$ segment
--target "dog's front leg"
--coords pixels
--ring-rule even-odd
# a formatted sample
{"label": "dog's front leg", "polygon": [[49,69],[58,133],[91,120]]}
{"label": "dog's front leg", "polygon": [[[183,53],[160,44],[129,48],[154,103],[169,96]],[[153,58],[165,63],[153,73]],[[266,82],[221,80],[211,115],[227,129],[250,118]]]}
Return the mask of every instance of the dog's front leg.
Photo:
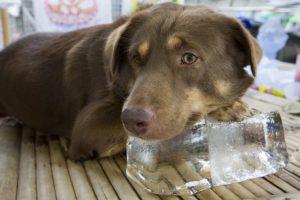
{"label": "dog's front leg", "polygon": [[246,103],[239,99],[240,100],[235,101],[232,105],[224,107],[222,107],[208,114],[210,115],[207,115],[219,121],[238,121],[242,119],[243,117],[250,116],[252,115],[251,111],[250,111],[248,106]]}
{"label": "dog's front leg", "polygon": [[69,150],[69,155],[71,159],[78,160],[83,160],[87,159],[104,157],[113,155],[120,152],[124,150],[125,148],[127,137],[122,125],[120,118],[120,114],[121,110],[120,106],[112,105],[108,105],[102,102],[103,103],[93,103],[85,107],[78,115],[73,128]]}

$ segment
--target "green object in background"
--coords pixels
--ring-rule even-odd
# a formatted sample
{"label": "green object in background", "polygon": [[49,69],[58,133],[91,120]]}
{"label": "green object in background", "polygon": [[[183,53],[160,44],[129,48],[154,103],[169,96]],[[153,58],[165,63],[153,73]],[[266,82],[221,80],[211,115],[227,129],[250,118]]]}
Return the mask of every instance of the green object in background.
{"label": "green object in background", "polygon": [[292,25],[294,23],[300,23],[300,14],[293,14],[295,15],[291,16],[287,23],[287,25]]}
{"label": "green object in background", "polygon": [[131,7],[132,11],[136,11],[138,8],[137,0],[132,0],[131,3]]}

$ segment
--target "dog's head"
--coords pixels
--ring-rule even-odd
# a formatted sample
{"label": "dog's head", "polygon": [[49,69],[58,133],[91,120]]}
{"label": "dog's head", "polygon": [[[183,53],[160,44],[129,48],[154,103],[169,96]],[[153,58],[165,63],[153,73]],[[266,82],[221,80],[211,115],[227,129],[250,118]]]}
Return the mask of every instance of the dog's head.
{"label": "dog's head", "polygon": [[207,114],[221,107],[232,104],[235,100],[242,96],[253,81],[252,76],[248,75],[244,68],[249,64],[255,77],[256,65],[261,57],[261,50],[256,41],[243,27],[236,19],[223,15],[202,7],[188,7],[171,4],[165,4],[149,8],[133,15],[128,20],[113,31],[108,37],[105,50],[107,76],[111,83],[112,89],[119,95],[126,99],[123,107],[121,119],[128,133],[141,138],[151,140],[162,140],[171,138],[181,133],[183,129],[194,123]]}

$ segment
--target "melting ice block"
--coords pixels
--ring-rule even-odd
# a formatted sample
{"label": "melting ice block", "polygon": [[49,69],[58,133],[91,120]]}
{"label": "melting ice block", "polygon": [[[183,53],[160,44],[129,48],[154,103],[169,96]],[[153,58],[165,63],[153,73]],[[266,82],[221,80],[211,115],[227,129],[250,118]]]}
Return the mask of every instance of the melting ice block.
{"label": "melting ice block", "polygon": [[275,112],[259,114],[245,119],[239,122],[211,122],[207,120],[197,123],[193,127],[182,134],[172,139],[158,142],[148,141],[133,137],[129,138],[127,146],[127,175],[137,183],[152,193],[162,194],[189,195],[216,186],[239,182],[244,180],[263,176],[274,173],[285,166],[288,160],[282,122],[279,113]]}

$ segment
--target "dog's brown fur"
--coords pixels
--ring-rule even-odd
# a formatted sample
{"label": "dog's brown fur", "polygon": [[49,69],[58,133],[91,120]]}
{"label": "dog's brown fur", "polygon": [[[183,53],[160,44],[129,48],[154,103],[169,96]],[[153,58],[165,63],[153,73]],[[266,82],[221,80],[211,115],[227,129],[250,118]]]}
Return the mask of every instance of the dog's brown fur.
{"label": "dog's brown fur", "polygon": [[[97,26],[67,33],[39,33],[24,38],[12,44],[0,53],[0,113],[5,116],[9,115],[14,116],[29,126],[46,133],[60,135],[71,139],[69,153],[72,159],[85,159],[96,154],[100,157],[112,155],[123,150],[127,136],[120,119],[122,109],[135,107],[153,111],[155,116],[146,134],[138,136],[150,140],[161,140],[173,137],[181,133],[183,129],[208,114],[218,119],[225,120],[237,119],[249,113],[247,107],[240,99],[254,79],[245,72],[244,67],[250,63],[253,75],[261,55],[261,50],[254,38],[247,32],[237,20],[201,7],[190,7],[171,4],[162,4],[136,13],[129,17],[122,18],[111,24]],[[191,52],[199,58],[194,64],[185,64],[181,62],[182,56],[186,52]]]}

